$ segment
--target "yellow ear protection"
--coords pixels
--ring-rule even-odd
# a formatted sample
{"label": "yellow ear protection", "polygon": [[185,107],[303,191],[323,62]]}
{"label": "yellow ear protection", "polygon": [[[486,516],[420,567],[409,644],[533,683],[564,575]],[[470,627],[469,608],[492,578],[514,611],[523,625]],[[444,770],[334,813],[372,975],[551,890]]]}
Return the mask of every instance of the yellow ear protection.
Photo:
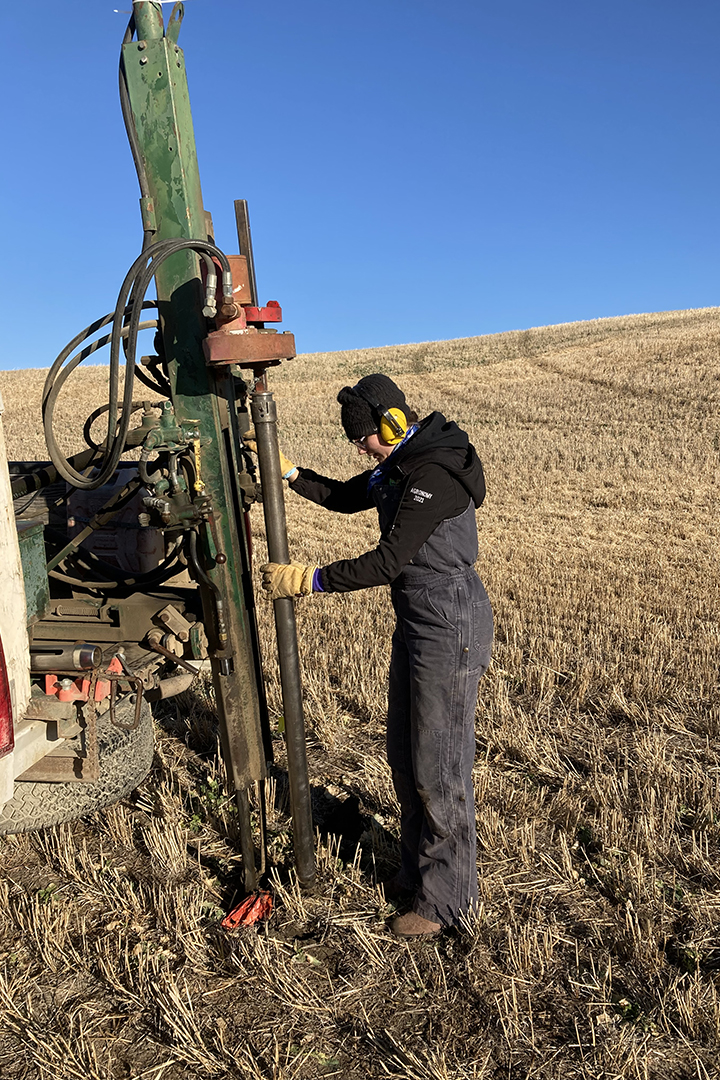
{"label": "yellow ear protection", "polygon": [[396,408],[387,409],[372,396],[356,385],[353,390],[376,410],[380,417],[378,432],[383,441],[390,445],[398,444],[406,436],[408,425],[407,420],[403,410]]}

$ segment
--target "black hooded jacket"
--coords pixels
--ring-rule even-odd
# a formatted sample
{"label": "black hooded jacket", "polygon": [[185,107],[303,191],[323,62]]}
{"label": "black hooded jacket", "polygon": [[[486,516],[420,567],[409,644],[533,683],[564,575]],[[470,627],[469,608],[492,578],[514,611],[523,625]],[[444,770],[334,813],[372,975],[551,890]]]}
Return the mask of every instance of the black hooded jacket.
{"label": "black hooded jacket", "polygon": [[472,500],[478,508],[485,498],[485,482],[481,463],[465,432],[436,411],[422,421],[416,433],[397,447],[382,465],[381,479],[368,490],[370,472],[364,471],[347,481],[329,479],[307,469],[299,469],[299,477],[290,485],[296,493],[335,512],[354,513],[376,507],[380,518],[381,536],[377,547],[354,559],[340,560],[320,569],[324,591],[344,592],[392,583],[442,522],[464,513]]}

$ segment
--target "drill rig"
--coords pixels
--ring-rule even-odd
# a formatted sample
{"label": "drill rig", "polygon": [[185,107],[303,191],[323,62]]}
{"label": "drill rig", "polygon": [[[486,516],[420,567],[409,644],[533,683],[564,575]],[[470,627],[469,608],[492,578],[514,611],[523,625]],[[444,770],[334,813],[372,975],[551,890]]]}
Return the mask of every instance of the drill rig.
{"label": "drill rig", "polygon": [[[235,201],[239,254],[226,255],[215,243],[211,219],[203,205],[183,53],[177,41],[185,9],[176,2],[165,26],[162,4],[135,0],[122,46],[119,78],[121,107],[140,186],[143,247],[121,285],[114,311],[76,335],[50,368],[43,394],[43,419],[49,462],[6,464],[0,441],[0,496],[9,487],[15,509],[16,531],[2,518],[0,544],[12,580],[0,599],[0,831],[16,832],[74,818],[126,794],[148,773],[152,756],[149,701],[174,695],[190,685],[203,661],[210,663],[224,759],[235,789],[246,892],[254,891],[265,868],[263,782],[272,752],[255,617],[248,508],[258,495],[254,464],[242,440],[254,428],[270,560],[289,562],[277,439],[276,409],[266,371],[295,355],[294,335],[276,330],[283,313],[275,301],[259,304],[246,202]],[[296,866],[300,883],[310,885],[316,875],[293,600],[274,601],[283,700]],[[66,458],[54,425],[57,400],[71,372],[103,345],[110,349],[108,402],[90,414],[84,426],[86,449]],[[138,334],[155,328],[155,355],[138,358]],[[253,828],[249,793],[259,790],[260,828]],[[146,298],[154,280],[157,300]]]}

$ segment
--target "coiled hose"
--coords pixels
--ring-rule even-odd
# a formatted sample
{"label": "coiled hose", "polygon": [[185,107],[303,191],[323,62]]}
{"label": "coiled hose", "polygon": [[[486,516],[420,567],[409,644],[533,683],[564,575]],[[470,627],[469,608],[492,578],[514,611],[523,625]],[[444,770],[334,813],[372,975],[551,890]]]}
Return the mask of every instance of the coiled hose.
{"label": "coiled hose", "polygon": [[[125,447],[131,416],[138,404],[132,401],[133,382],[136,375],[149,387],[163,393],[170,389],[167,383],[150,379],[136,364],[137,337],[140,331],[157,327],[157,319],[140,322],[141,311],[156,308],[157,302],[145,300],[145,294],[160,264],[167,258],[183,250],[195,251],[204,260],[207,268],[206,314],[211,314],[214,307],[216,274],[213,257],[219,261],[223,270],[223,295],[232,297],[230,268],[226,255],[208,241],[173,239],[152,243],[152,230],[145,229],[141,254],[128,272],[119,293],[115,310],[83,330],[62,350],[49,371],[43,393],[43,423],[49,456],[59,475],[75,488],[93,490],[103,486],[113,476]],[[54,411],[59,394],[71,373],[88,357],[108,343],[110,348],[109,403],[91,414],[85,424],[84,435],[88,445],[106,455],[94,477],[76,469],[60,450],[54,431]],[[122,55],[119,67],[119,88],[122,113],[143,200],[151,196],[132,113]],[[123,582],[147,585],[157,583],[173,573],[180,553],[177,543],[159,568]],[[107,435],[104,446],[98,446],[90,436],[92,421],[104,412],[108,413]],[[71,584],[94,588],[117,586],[120,582],[113,580],[91,582],[79,580],[55,569],[53,575]],[[125,382],[122,405],[118,401],[121,343],[125,354]],[[88,553],[85,557],[77,550],[76,557],[106,572],[115,570]],[[111,323],[111,332],[75,351],[95,333]],[[123,44],[131,41],[135,30],[134,15],[130,17]]]}
{"label": "coiled hose", "polygon": [[[168,239],[147,246],[130,268],[121,287],[114,312],[105,316],[80,333],[61,352],[50,369],[44,386],[42,407],[44,431],[49,455],[59,475],[74,487],[83,490],[93,490],[106,484],[114,474],[124,449],[131,418],[138,332],[142,329],[157,326],[156,320],[141,323],[141,314],[144,309],[157,306],[154,301],[144,301],[145,294],[161,263],[171,256],[186,250],[196,252],[206,262],[209,282],[217,280],[213,257],[220,262],[223,272],[223,294],[232,297],[232,282],[229,264],[226,255],[212,243],[200,240]],[[61,452],[54,431],[54,411],[58,396],[68,376],[88,356],[109,341],[110,347],[109,399],[105,457],[96,475],[89,477],[75,468]],[[111,333],[81,350],[68,361],[74,350],[93,333],[107,324],[112,324]],[[125,338],[125,379],[122,404],[118,402],[121,344]],[[208,285],[208,293],[215,287]]]}

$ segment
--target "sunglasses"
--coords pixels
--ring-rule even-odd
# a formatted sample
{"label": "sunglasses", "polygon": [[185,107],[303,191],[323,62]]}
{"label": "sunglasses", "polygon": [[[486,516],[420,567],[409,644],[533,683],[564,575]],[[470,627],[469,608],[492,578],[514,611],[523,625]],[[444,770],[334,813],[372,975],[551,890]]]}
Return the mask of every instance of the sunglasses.
{"label": "sunglasses", "polygon": [[357,439],[350,440],[353,445],[364,450],[366,449],[366,441],[370,436],[376,432],[372,432],[367,435]]}

